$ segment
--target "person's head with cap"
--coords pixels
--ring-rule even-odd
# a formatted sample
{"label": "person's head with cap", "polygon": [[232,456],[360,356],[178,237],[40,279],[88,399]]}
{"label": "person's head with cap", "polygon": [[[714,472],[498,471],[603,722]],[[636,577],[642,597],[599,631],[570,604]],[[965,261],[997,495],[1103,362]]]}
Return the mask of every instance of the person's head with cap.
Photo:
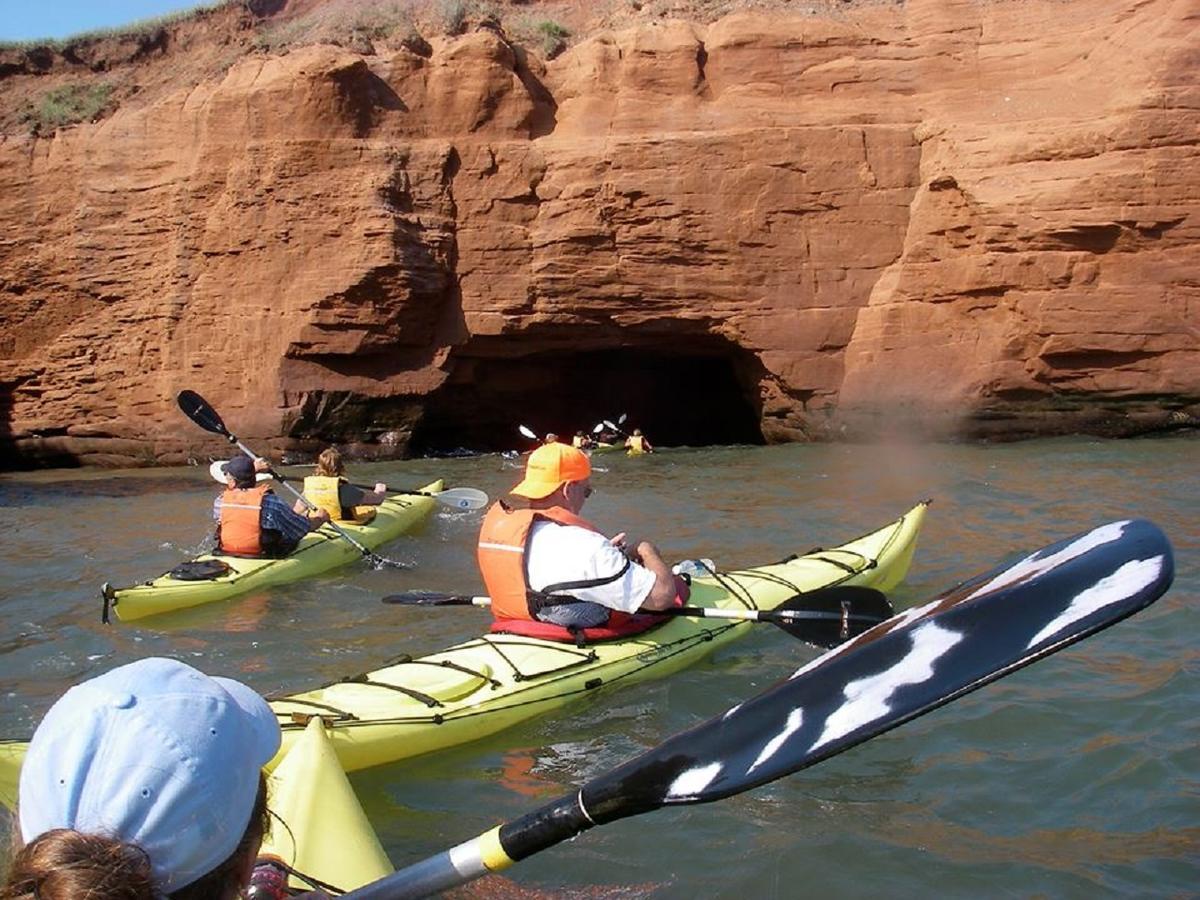
{"label": "person's head with cap", "polygon": [[256,483],[256,473],[254,462],[249,456],[239,455],[227,462],[223,468],[225,475],[232,480],[235,487],[242,488],[253,487]]}
{"label": "person's head with cap", "polygon": [[237,681],[208,676],[183,663],[165,658],[148,658],[117,668],[68,690],[49,710],[34,734],[21,768],[17,816],[23,845],[13,862],[0,896],[47,900],[125,898],[237,898],[246,884],[265,829],[266,799],[262,769],[280,747],[280,730],[274,713],[261,696]]}
{"label": "person's head with cap", "polygon": [[524,478],[509,492],[514,495],[529,500],[532,507],[563,506],[577,513],[591,492],[590,479],[591,469],[589,457],[578,448],[557,442],[546,444],[533,451],[528,458]]}
{"label": "person's head with cap", "polygon": [[546,444],[553,444],[559,440],[557,433],[550,432],[545,435],[544,442]]}

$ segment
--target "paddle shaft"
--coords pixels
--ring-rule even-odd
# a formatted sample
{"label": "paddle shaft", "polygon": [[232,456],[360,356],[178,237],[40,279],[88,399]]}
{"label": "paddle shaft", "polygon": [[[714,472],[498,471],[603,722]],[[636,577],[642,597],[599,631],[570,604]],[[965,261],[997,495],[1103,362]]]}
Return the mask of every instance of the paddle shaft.
{"label": "paddle shaft", "polygon": [[[639,614],[673,617],[708,618],[781,624],[790,624],[802,621],[840,621],[847,625],[852,622],[863,624],[874,624],[883,621],[883,617],[851,613],[847,608],[840,612],[813,610],[771,610],[729,609],[710,607],[681,606],[660,610],[640,610]],[[486,596],[448,595],[425,595],[426,601],[405,603],[402,598],[415,595],[401,595],[384,596],[382,602],[409,605],[463,606],[491,607],[491,598]]]}

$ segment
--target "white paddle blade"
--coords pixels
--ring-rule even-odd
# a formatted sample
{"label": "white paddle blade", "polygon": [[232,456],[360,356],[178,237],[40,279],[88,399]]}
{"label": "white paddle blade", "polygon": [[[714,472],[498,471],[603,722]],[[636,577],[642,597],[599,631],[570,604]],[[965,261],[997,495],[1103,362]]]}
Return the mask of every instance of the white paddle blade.
{"label": "white paddle blade", "polygon": [[524,425],[519,425],[518,430],[523,436],[532,440],[540,440],[535,432],[531,429]]}
{"label": "white paddle blade", "polygon": [[489,501],[488,495],[481,490],[465,487],[460,487],[446,490],[433,495],[438,502],[451,508],[463,510],[477,510],[485,508]]}

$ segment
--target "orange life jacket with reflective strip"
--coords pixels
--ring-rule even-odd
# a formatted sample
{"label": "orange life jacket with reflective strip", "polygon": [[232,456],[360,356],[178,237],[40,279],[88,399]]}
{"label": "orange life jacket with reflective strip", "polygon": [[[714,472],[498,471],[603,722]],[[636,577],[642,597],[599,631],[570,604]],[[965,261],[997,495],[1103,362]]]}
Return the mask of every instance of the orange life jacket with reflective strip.
{"label": "orange life jacket with reflective strip", "polygon": [[236,488],[228,489],[222,494],[219,526],[220,530],[220,551],[241,556],[260,556],[262,549],[261,510],[264,495],[270,490],[270,485],[266,483],[249,488],[241,489]]}
{"label": "orange life jacket with reflective strip", "polygon": [[600,533],[590,522],[560,507],[536,510],[510,508],[498,501],[487,513],[482,526],[477,551],[478,564],[491,601],[491,610],[495,618],[533,620],[535,616],[530,601],[543,597],[531,591],[527,578],[526,553],[529,535],[535,521],[539,518]]}

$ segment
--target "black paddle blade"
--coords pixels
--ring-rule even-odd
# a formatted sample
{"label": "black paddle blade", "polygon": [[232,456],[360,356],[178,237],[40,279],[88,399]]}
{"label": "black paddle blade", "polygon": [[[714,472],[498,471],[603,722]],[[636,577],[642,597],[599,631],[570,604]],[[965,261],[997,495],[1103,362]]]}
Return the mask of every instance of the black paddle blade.
{"label": "black paddle blade", "polygon": [[420,606],[438,606],[471,605],[471,598],[429,591],[414,591],[387,595],[381,598],[381,603]]}
{"label": "black paddle blade", "polygon": [[796,595],[778,607],[776,612],[821,613],[831,616],[823,619],[803,618],[787,621],[785,617],[770,620],[794,638],[825,648],[833,648],[894,616],[894,609],[884,594],[876,589],[856,586],[839,586]]}
{"label": "black paddle blade", "polygon": [[1174,571],[1171,545],[1157,526],[1145,521],[1119,521],[1077,535],[953,588],[925,605],[908,610],[806,665],[787,680],[717,718],[669,739],[655,749],[584,786],[579,801],[596,825],[668,805],[708,802],[746,791],[829,758],[1110,626],[1156,601],[1170,586]]}
{"label": "black paddle blade", "polygon": [[178,394],[177,403],[186,416],[206,431],[228,437],[229,433],[219,414],[198,394],[189,390],[184,390]]}

